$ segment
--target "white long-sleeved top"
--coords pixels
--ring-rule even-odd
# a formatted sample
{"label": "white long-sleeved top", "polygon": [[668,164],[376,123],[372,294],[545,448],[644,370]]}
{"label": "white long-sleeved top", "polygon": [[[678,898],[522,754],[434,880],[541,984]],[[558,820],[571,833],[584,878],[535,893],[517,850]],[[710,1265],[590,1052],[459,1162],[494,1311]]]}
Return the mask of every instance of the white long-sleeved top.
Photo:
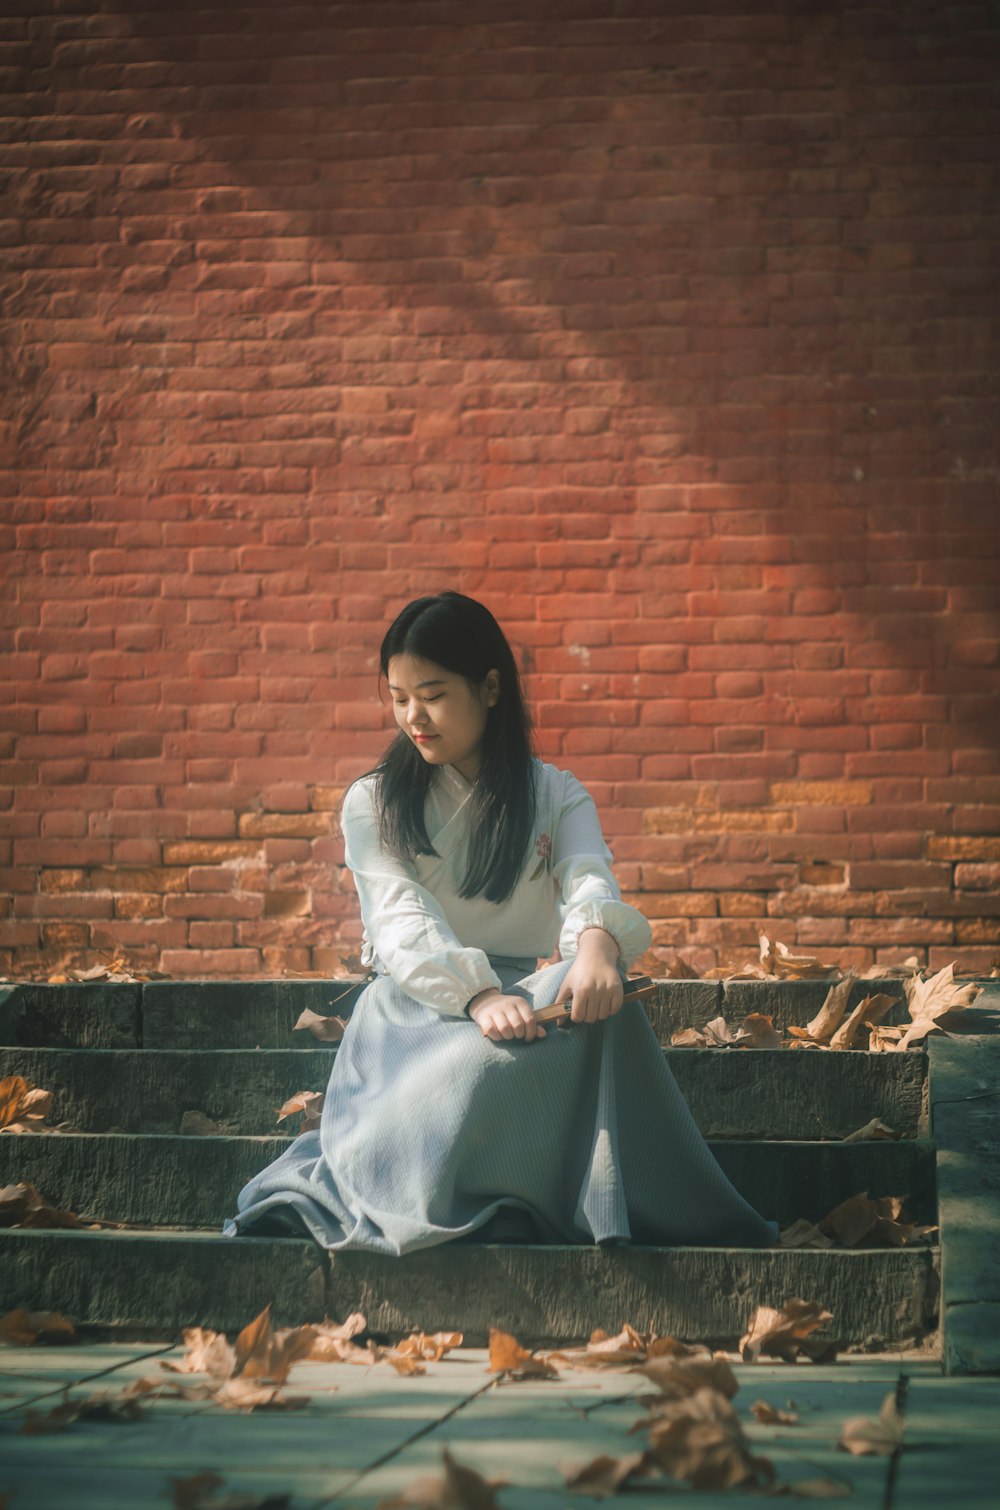
{"label": "white long-sleeved top", "polygon": [[484,988],[502,986],[487,955],[547,958],[557,946],[564,960],[577,952],[580,932],[598,926],[614,936],[626,969],[651,943],[651,926],[637,909],[622,901],[593,799],[579,780],[570,773],[538,760],[535,839],[512,896],[502,903],[457,895],[466,866],[470,783],[451,765],[437,767],[425,803],[427,835],[438,854],[403,862],[387,854],[379,844],[372,795],[375,777],[360,778],[345,793],[341,814],[346,863],[355,878],[364,926],[363,964],[389,975],[414,999],[446,1015],[462,1016],[469,1000]]}

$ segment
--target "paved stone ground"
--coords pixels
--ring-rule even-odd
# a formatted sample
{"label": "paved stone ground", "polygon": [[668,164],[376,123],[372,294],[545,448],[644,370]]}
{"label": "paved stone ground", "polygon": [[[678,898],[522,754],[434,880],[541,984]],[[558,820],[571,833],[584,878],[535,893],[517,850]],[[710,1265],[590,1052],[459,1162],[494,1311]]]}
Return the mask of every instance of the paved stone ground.
{"label": "paved stone ground", "polygon": [[[503,1510],[570,1510],[596,1501],[565,1489],[564,1476],[603,1452],[617,1456],[640,1449],[643,1438],[626,1434],[643,1411],[626,1397],[650,1389],[641,1375],[565,1368],[557,1381],[499,1381],[487,1372],[488,1351],[463,1347],[428,1365],[424,1376],[399,1377],[387,1365],[297,1363],[284,1393],[309,1396],[307,1405],[295,1411],[225,1411],[216,1404],[159,1398],[138,1423],[81,1422],[58,1434],[25,1435],[18,1432],[29,1406],[46,1413],[63,1399],[103,1391],[115,1394],[136,1377],[167,1375],[159,1361],[183,1356],[183,1346],[118,1342],[0,1349],[0,1504],[18,1510],[133,1510],[174,1504],[169,1480],[212,1471],[224,1477],[218,1495],[288,1495],[290,1510],[322,1510],[328,1506],[373,1510],[424,1474],[441,1471],[442,1447],[483,1474],[509,1478],[497,1499]],[[832,1365],[735,1364],[740,1390],[734,1402],[754,1450],[772,1459],[780,1482],[825,1478],[837,1481],[846,1500],[860,1510],[908,1510],[912,1507],[997,1506],[1000,1480],[1000,1377],[943,1377],[938,1361],[923,1354],[846,1356]],[[858,1414],[875,1417],[886,1394],[897,1389],[903,1375],[904,1447],[896,1459],[851,1456],[835,1446],[845,1420]],[[760,1501],[762,1491],[695,1492],[664,1478],[620,1493],[604,1503],[689,1503],[706,1509]],[[758,1426],[748,1408],[759,1398],[781,1408],[793,1402],[801,1420],[792,1427]]]}

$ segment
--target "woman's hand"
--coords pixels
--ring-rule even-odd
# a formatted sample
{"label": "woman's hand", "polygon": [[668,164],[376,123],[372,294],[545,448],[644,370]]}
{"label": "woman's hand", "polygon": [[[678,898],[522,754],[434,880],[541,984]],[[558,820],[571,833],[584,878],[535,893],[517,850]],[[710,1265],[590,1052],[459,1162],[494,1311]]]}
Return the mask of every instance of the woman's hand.
{"label": "woman's hand", "polygon": [[468,1014],[480,1027],[483,1035],[497,1041],[516,1038],[529,1042],[536,1037],[545,1037],[546,1029],[536,1021],[534,1009],[523,997],[515,995],[505,995],[495,988],[488,988],[473,998]]}
{"label": "woman's hand", "polygon": [[618,971],[619,949],[616,941],[605,930],[595,927],[584,930],[579,936],[577,956],[566,976],[556,1001],[562,1002],[572,998],[571,1021],[575,1023],[597,1022],[617,1013],[623,1005],[624,986]]}

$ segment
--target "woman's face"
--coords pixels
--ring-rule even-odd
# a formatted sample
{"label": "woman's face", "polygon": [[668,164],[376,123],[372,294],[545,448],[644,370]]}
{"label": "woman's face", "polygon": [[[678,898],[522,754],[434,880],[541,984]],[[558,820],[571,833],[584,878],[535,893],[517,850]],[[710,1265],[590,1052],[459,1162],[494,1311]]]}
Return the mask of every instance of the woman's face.
{"label": "woman's face", "polygon": [[476,778],[488,711],[499,699],[499,672],[490,670],[481,686],[475,690],[465,678],[434,663],[407,654],[391,657],[388,669],[388,682],[393,701],[395,721],[414,743],[427,763],[435,766],[451,764],[471,783]]}

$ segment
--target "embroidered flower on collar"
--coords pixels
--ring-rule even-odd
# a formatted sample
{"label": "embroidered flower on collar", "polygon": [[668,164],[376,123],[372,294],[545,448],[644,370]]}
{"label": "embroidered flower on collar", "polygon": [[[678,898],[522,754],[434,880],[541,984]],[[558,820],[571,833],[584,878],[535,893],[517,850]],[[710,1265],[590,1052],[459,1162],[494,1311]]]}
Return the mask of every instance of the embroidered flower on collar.
{"label": "embroidered flower on collar", "polygon": [[552,845],[550,836],[547,832],[542,834],[536,839],[535,851],[539,858],[539,862],[529,879],[533,881],[539,878],[543,872],[549,870],[551,861]]}

